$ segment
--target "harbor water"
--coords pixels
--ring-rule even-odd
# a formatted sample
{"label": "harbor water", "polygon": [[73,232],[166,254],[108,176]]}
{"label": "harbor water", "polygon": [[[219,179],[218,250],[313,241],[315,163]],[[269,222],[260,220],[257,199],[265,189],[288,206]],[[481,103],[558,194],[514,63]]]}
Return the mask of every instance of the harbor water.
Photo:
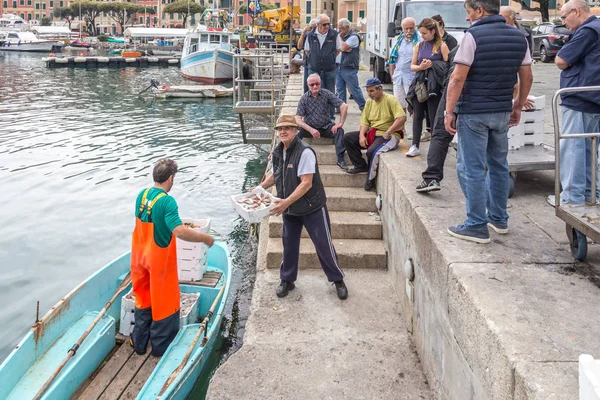
{"label": "harbor water", "polygon": [[[155,100],[150,92],[138,93],[150,85],[150,78],[156,78],[163,84],[183,84],[178,68],[68,69],[47,69],[40,54],[0,54],[0,178],[4,185],[3,204],[0,208],[0,325],[0,360],[4,359],[25,334],[36,319],[36,302],[40,301],[40,316],[80,282],[108,262],[130,249],[130,238],[134,223],[134,201],[139,191],[152,184],[151,169],[153,162],[164,157],[174,158],[180,166],[171,194],[177,199],[182,217],[210,217],[215,230],[226,237],[235,262],[229,310],[229,321],[247,307],[252,285],[252,255],[256,247],[248,233],[248,226],[232,209],[230,197],[256,185],[264,172],[266,157],[260,149],[243,144],[237,114],[232,113],[231,99],[173,100]],[[235,346],[238,331],[243,332],[243,315],[239,325],[228,326],[221,343]],[[214,359],[214,367],[220,362],[218,354]]]}

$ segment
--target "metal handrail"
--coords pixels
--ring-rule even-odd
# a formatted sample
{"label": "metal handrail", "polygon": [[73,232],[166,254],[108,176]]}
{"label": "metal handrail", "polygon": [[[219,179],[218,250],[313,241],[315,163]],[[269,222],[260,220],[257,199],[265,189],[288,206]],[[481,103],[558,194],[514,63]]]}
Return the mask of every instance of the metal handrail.
{"label": "metal handrail", "polygon": [[593,205],[596,205],[596,189],[597,171],[598,167],[597,162],[597,141],[600,136],[600,132],[594,133],[578,133],[565,135],[560,133],[560,127],[558,117],[558,101],[562,93],[571,92],[581,92],[600,91],[600,86],[588,86],[584,87],[576,87],[559,89],[554,95],[552,99],[552,104],[553,126],[555,138],[555,207],[560,207],[560,139],[592,138],[592,152],[592,158],[591,162],[592,174],[591,191],[593,198]]}

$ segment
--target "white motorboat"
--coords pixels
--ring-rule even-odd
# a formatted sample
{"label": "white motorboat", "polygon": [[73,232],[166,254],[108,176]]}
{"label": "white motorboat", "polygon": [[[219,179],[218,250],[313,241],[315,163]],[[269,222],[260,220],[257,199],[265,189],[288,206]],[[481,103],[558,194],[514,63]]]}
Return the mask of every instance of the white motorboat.
{"label": "white motorboat", "polygon": [[33,52],[51,52],[53,47],[56,45],[56,41],[39,39],[35,35],[34,33],[26,31],[0,31],[0,51],[10,51]]}
{"label": "white motorboat", "polygon": [[186,78],[205,83],[212,84],[226,82],[232,80],[233,76],[233,57],[236,49],[231,43],[231,37],[232,33],[223,28],[215,28],[199,25],[186,35],[181,60],[181,69],[182,75]]}
{"label": "white motorboat", "polygon": [[0,30],[25,30],[29,29],[29,25],[24,19],[19,16],[15,14],[2,14],[0,17]]}

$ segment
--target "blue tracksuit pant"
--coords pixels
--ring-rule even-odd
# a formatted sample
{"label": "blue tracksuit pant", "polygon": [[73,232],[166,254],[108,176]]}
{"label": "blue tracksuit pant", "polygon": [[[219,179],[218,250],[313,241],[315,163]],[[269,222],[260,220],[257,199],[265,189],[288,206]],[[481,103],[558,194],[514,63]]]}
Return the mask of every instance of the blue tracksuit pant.
{"label": "blue tracksuit pant", "polygon": [[298,264],[300,247],[300,243],[302,228],[305,227],[315,247],[322,268],[330,282],[338,281],[343,279],[344,275],[338,263],[338,258],[331,238],[329,214],[326,205],[319,210],[303,216],[291,216],[283,213],[283,233],[282,237],[283,247],[283,257],[280,269],[280,279],[290,282],[295,282],[298,274]]}

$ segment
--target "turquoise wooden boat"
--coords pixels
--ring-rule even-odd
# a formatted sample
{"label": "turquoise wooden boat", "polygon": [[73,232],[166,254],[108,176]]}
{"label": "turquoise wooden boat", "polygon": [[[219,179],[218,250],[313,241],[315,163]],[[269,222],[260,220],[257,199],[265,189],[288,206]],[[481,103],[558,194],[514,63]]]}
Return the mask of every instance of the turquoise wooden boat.
{"label": "turquoise wooden boat", "polygon": [[[230,285],[230,271],[231,259],[225,244],[217,241],[209,250],[207,271],[201,281],[180,283],[181,293],[200,293],[197,321],[204,319],[206,330],[198,335],[202,329],[203,323],[193,323],[182,327],[164,355],[160,358],[149,355],[138,356],[128,343],[127,337],[117,334],[121,311],[121,297],[129,291],[131,284],[116,298],[69,361],[39,398],[46,400],[87,399],[184,399],[189,394],[203,369],[219,333],[224,308]],[[0,399],[17,400],[33,399],[59,366],[69,351],[107,304],[128,277],[130,257],[129,252],[111,262],[90,277],[59,301],[41,320],[37,322],[0,366]],[[209,321],[205,319],[212,306],[214,311]],[[200,339],[192,346],[196,336]],[[183,363],[187,352],[188,358]]]}

